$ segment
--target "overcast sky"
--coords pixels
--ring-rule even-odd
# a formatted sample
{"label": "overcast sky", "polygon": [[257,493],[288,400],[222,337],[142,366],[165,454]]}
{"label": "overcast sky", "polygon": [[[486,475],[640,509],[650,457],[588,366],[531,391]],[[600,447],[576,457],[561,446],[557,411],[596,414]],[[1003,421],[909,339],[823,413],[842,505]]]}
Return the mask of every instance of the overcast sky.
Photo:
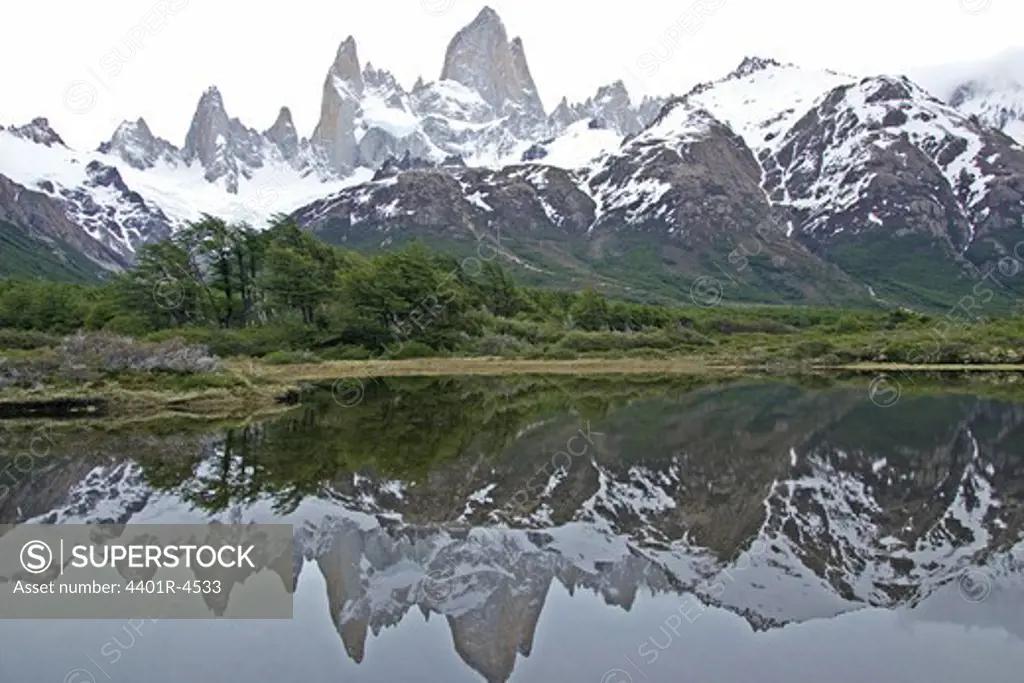
{"label": "overcast sky", "polygon": [[[220,87],[230,114],[261,130],[272,124],[280,105],[291,107],[300,135],[308,136],[316,122],[323,79],[339,43],[349,34],[355,35],[361,60],[392,71],[407,88],[420,75],[430,81],[439,75],[447,41],[485,5],[475,0],[377,0],[337,2],[318,0],[254,3],[237,0],[48,0],[47,2],[4,2],[0,51],[0,125],[21,124],[35,116],[46,116],[72,147],[95,147],[122,120],[144,117],[156,133],[181,146],[200,93],[212,83]],[[696,82],[724,76],[746,55],[766,56],[803,65],[866,75],[908,71],[924,65],[982,59],[1023,44],[1024,2],[1019,0],[732,0],[595,2],[590,0],[490,0],[511,34],[523,37],[528,61],[548,111],[564,96],[581,100],[603,84],[622,78],[634,93],[683,92]]]}

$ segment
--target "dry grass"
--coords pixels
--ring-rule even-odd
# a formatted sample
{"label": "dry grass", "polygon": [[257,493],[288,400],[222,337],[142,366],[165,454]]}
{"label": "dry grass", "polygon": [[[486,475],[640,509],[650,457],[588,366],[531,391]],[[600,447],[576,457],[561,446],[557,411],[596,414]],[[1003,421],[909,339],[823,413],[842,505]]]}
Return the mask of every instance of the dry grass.
{"label": "dry grass", "polygon": [[254,361],[228,361],[228,368],[239,375],[282,383],[320,381],[354,377],[379,377],[465,375],[497,376],[512,375],[630,375],[659,374],[727,376],[754,373],[786,374],[790,373],[851,371],[858,372],[946,372],[951,371],[974,372],[1024,372],[1024,365],[903,365],[896,363],[863,363],[835,366],[814,366],[798,363],[768,366],[748,365],[689,357],[669,359],[594,359],[560,360],[516,360],[494,357],[432,358],[384,361],[338,361],[307,364],[269,365]]}
{"label": "dry grass", "polygon": [[829,367],[808,365],[762,366],[735,364],[694,357],[671,359],[628,359],[526,360],[475,357],[471,358],[432,358],[386,361],[342,361],[287,365],[275,365],[240,359],[226,361],[222,372],[239,380],[238,386],[181,390],[169,386],[127,387],[112,383],[71,388],[8,389],[3,392],[3,401],[13,403],[79,398],[102,399],[108,401],[108,410],[101,420],[147,421],[158,418],[191,416],[200,419],[223,419],[278,412],[287,408],[279,399],[308,382],[327,382],[344,378],[419,376],[602,375],[680,375],[705,376],[726,379],[748,376],[823,375],[838,372],[876,373],[939,372],[960,372],[965,374],[1024,373],[1023,365],[903,365],[896,363],[863,363]]}
{"label": "dry grass", "polygon": [[1024,365],[1005,364],[973,365],[941,364],[911,364],[889,363],[858,363],[838,366],[822,366],[814,368],[820,370],[899,373],[904,372],[962,372],[969,373],[980,372],[989,373],[993,372],[1004,373],[1024,373]]}
{"label": "dry grass", "polygon": [[126,389],[111,385],[76,390],[43,388],[36,390],[8,390],[3,393],[3,402],[10,404],[42,402],[55,402],[65,399],[99,399],[107,402],[106,410],[95,416],[99,419],[117,418],[125,420],[144,421],[167,416],[188,416],[204,420],[234,418],[257,414],[271,413],[287,409],[278,399],[289,391],[289,386],[268,384],[227,389],[215,388],[186,391],[151,389]]}
{"label": "dry grass", "polygon": [[279,382],[294,382],[326,380],[354,377],[469,375],[497,376],[510,375],[601,375],[628,374],[733,374],[744,370],[739,366],[715,365],[691,358],[669,359],[591,359],[569,360],[517,360],[475,357],[471,358],[432,358],[385,361],[336,361],[311,364],[269,365],[246,361],[228,362],[230,369],[244,376],[256,377]]}

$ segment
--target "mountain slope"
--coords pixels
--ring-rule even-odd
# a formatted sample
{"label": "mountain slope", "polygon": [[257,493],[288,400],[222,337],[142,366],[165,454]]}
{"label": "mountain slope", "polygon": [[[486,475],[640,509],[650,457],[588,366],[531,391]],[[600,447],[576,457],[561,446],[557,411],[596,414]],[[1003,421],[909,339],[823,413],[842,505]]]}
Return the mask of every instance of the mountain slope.
{"label": "mountain slope", "polygon": [[293,214],[297,221],[326,240],[370,252],[416,239],[456,253],[472,253],[481,238],[498,241],[511,266],[531,281],[563,285],[603,287],[617,294],[682,300],[689,297],[694,279],[702,276],[733,280],[729,298],[744,300],[840,302],[867,296],[861,287],[796,243],[782,238],[772,220],[772,210],[759,186],[761,172],[751,152],[731,130],[705,112],[678,101],[667,106],[651,126],[585,170],[572,172],[541,164],[508,166],[496,171],[447,166],[395,170],[395,174],[352,188],[308,206]]}
{"label": "mountain slope", "polygon": [[[342,40],[323,80],[319,121],[309,138],[300,135],[286,106],[262,132],[231,116],[217,87],[203,91],[181,147],[159,136],[141,119],[124,123],[94,153],[70,151],[44,118],[0,132],[0,174],[26,190],[43,193],[63,207],[63,220],[84,234],[71,239],[67,224],[55,228],[70,246],[113,268],[129,265],[138,246],[164,238],[187,221],[209,214],[263,226],[272,215],[292,213],[306,226],[336,243],[371,252],[419,239],[458,253],[472,253],[480,239],[500,240],[518,277],[532,283],[574,287],[594,285],[621,296],[714,305],[720,301],[903,305],[944,312],[974,295],[992,312],[1008,310],[1024,289],[1024,151],[1007,133],[1020,108],[1014,79],[962,81],[942,101],[902,76],[857,77],[750,56],[722,79],[700,84],[680,98],[632,98],[621,81],[613,81],[579,104],[563,100],[546,113],[522,41],[509,32],[496,12],[486,7],[449,41],[439,79],[404,87],[390,72],[362,61],[354,36]],[[998,301],[980,280],[1001,277]]]}
{"label": "mountain slope", "polygon": [[975,116],[984,124],[999,129],[1020,143],[1024,145],[1024,51],[1018,48],[1006,51],[992,58],[978,62],[951,64],[916,70],[908,74],[913,80],[963,113]]}
{"label": "mountain slope", "polygon": [[[961,274],[965,268],[990,272],[1010,260],[1017,269],[1014,247],[1024,236],[1024,150],[1004,134],[983,126],[935,99],[906,79],[880,77],[836,88],[787,132],[774,153],[762,157],[766,173],[765,188],[776,203],[787,210],[801,240],[852,275],[871,282],[877,290],[898,300],[949,308],[972,289],[970,279]],[[1017,292],[1024,292],[1024,284],[1008,279],[1008,285]]]}
{"label": "mountain slope", "polygon": [[85,233],[65,216],[63,205],[45,193],[28,190],[0,174],[0,276],[34,279],[38,278],[74,282],[93,282],[122,265],[119,253],[106,247]]}
{"label": "mountain slope", "polygon": [[1006,287],[994,308],[1007,309],[1024,290],[1024,282],[1015,277],[1024,267],[1020,246],[1024,238],[1021,148],[1010,137],[931,95],[905,78],[879,77],[860,79],[751,57],[724,79],[699,85],[684,97],[691,105],[704,107],[736,130],[758,156],[764,175],[763,188],[784,219],[787,234],[889,300],[937,310],[948,310],[970,293],[984,273],[997,273]]}
{"label": "mountain slope", "polygon": [[107,248],[116,251],[119,264],[129,263],[138,245],[161,239],[179,226],[206,213],[262,226],[271,215],[290,211],[347,186],[368,180],[377,168],[406,156],[435,163],[460,158],[470,165],[499,168],[530,153],[567,168],[580,166],[609,149],[657,112],[650,99],[635,108],[621,91],[612,102],[603,89],[563,120],[547,117],[534,86],[521,39],[510,38],[496,12],[486,8],[450,42],[439,81],[418,82],[408,91],[389,72],[361,62],[354,37],[343,40],[324,80],[320,119],[310,138],[299,136],[288,108],[282,106],[273,124],[261,132],[231,116],[217,87],[209,87],[200,97],[183,145],[178,146],[155,134],[143,119],[123,122],[93,153],[70,150],[43,117],[23,127],[0,128],[0,172],[24,188],[46,192],[66,204],[66,217]]}
{"label": "mountain slope", "polygon": [[[337,198],[336,207],[353,198],[380,211],[360,214],[335,241],[371,251],[419,238],[441,246],[497,233],[514,258],[535,268],[535,281],[553,281],[538,273],[592,273],[592,278],[571,277],[573,285],[599,283],[621,292],[639,291],[684,300],[697,283],[710,284],[710,298],[740,301],[803,301],[861,303],[876,296],[895,303],[946,312],[973,292],[989,303],[995,296],[991,290],[977,290],[977,280],[993,273],[1003,276],[1001,296],[989,311],[1008,310],[1024,289],[1021,231],[1024,191],[1021,149],[1012,139],[931,96],[905,78],[879,77],[859,80],[831,72],[811,71],[769,60],[750,58],[720,81],[702,84],[666,106],[652,123],[548,188],[535,181],[547,172],[548,148],[538,144],[531,150],[535,173],[512,167],[478,176],[449,168],[417,169],[414,177],[397,167],[386,185],[368,184]],[[326,199],[295,213],[302,223],[324,235],[326,224],[339,227]],[[526,203],[507,204],[511,192],[523,193]],[[430,183],[445,188],[431,205]],[[452,213],[458,205],[473,206],[466,215]],[[549,207],[572,206],[567,216]],[[518,178],[527,183],[510,187],[507,181]]]}
{"label": "mountain slope", "polygon": [[670,283],[687,283],[701,277],[714,278],[728,288],[724,293],[733,300],[838,302],[857,298],[857,286],[836,269],[826,265],[799,244],[785,238],[772,209],[760,187],[761,171],[746,142],[704,109],[695,109],[686,99],[666,104],[656,121],[594,167],[588,180],[588,190],[597,203],[597,214],[589,231],[592,243],[589,251],[600,268],[639,268]]}
{"label": "mountain slope", "polygon": [[36,236],[14,224],[0,219],[0,277],[9,277],[19,279],[38,279],[62,282],[83,283],[97,282],[102,276],[103,270],[65,242],[56,239],[50,240]]}

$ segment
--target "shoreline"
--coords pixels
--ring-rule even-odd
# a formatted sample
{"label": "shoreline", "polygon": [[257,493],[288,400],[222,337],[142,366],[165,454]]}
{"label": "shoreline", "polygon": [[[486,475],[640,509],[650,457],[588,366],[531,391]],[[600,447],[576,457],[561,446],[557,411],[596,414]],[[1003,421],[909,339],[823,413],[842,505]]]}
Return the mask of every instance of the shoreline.
{"label": "shoreline", "polygon": [[[502,358],[475,357],[469,358],[429,358],[386,361],[333,361],[287,365],[273,365],[250,360],[228,359],[218,377],[235,379],[235,386],[182,390],[169,384],[162,386],[160,377],[154,377],[150,386],[124,386],[114,382],[77,388],[49,387],[0,391],[0,423],[52,419],[144,422],[164,418],[179,418],[209,421],[277,413],[297,405],[304,388],[310,384],[335,382],[346,379],[358,381],[400,377],[474,376],[478,377],[545,376],[610,377],[688,376],[727,380],[760,377],[823,377],[842,374],[856,374],[898,377],[912,374],[947,373],[966,377],[999,374],[1024,374],[1024,365],[903,365],[896,363],[860,363],[840,365],[788,364],[764,365],[720,362],[690,357],[671,359],[637,359],[517,360]],[[92,403],[99,408],[75,412],[66,407]]]}
{"label": "shoreline", "polygon": [[228,362],[229,367],[244,376],[281,381],[324,381],[364,377],[369,378],[385,377],[458,375],[503,376],[518,374],[547,375],[617,375],[672,374],[701,375],[788,374],[806,374],[856,372],[901,373],[905,372],[1024,373],[1024,364],[947,365],[937,364],[905,365],[897,363],[861,363],[834,365],[819,365],[811,363],[767,364],[727,363],[690,357],[671,359],[635,359],[519,360],[501,358],[477,357],[473,358],[431,358],[384,361],[326,361],[318,363],[283,365],[269,365],[252,362]]}

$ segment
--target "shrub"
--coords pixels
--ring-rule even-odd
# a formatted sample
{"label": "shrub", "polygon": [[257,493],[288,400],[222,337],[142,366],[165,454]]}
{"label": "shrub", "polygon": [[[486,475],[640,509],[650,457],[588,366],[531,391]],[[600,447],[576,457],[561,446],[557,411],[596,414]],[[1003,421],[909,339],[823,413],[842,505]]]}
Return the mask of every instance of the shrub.
{"label": "shrub", "polygon": [[790,356],[796,360],[820,358],[830,354],[834,351],[834,345],[828,341],[818,340],[810,340],[801,342],[795,346]]}
{"label": "shrub", "polygon": [[220,357],[239,356],[261,357],[279,350],[298,350],[309,347],[310,339],[310,331],[294,325],[284,324],[267,325],[239,329],[232,329],[193,327],[186,327],[149,334],[146,339],[153,341],[165,341],[173,339],[182,339],[188,343],[200,345],[209,348],[212,353]]}
{"label": "shrub", "polygon": [[342,345],[322,349],[319,354],[323,360],[340,361],[346,361],[367,360],[372,357],[381,355],[380,349],[375,353],[364,347]]}
{"label": "shrub", "polygon": [[263,362],[273,365],[283,365],[313,363],[318,363],[321,359],[315,354],[309,351],[291,351],[284,350],[272,352],[262,358]]}
{"label": "shrub", "polygon": [[706,333],[718,333],[727,335],[759,333],[772,334],[790,334],[796,331],[793,327],[771,320],[747,320],[717,319],[701,325],[698,329]]}
{"label": "shrub", "polygon": [[530,344],[547,343],[557,342],[565,336],[565,331],[548,324],[543,324],[526,320],[498,318],[492,321],[491,325],[495,333],[499,335],[506,335],[518,338]]}
{"label": "shrub", "polygon": [[139,336],[144,335],[152,329],[149,322],[144,318],[135,314],[125,313],[118,313],[104,322],[102,329],[109,334]]}
{"label": "shrub", "polygon": [[185,374],[216,372],[220,366],[219,359],[204,346],[190,345],[179,339],[172,339],[156,344],[143,344],[131,338],[105,333],[88,333],[80,332],[64,339],[55,351],[63,368],[70,371],[93,370],[101,372],[144,372],[161,371]]}
{"label": "shrub", "polygon": [[42,332],[11,329],[0,329],[0,349],[29,350],[54,346],[59,342],[59,338]]}
{"label": "shrub", "polygon": [[626,351],[643,348],[664,350],[699,347],[708,344],[708,340],[697,333],[689,330],[679,330],[671,332],[660,330],[649,332],[629,333],[607,332],[589,332],[576,330],[568,333],[556,346],[580,353],[616,351]]}
{"label": "shrub", "polygon": [[476,355],[490,356],[513,355],[524,352],[530,346],[514,336],[503,334],[487,334],[473,342],[468,349],[469,353]]}
{"label": "shrub", "polygon": [[425,343],[413,340],[397,345],[393,348],[389,347],[388,353],[383,354],[385,358],[397,360],[404,359],[431,357],[439,356],[438,351]]}
{"label": "shrub", "polygon": [[528,354],[527,358],[531,358],[557,360],[575,360],[579,355],[569,349],[557,346],[548,347],[545,351]]}
{"label": "shrub", "polygon": [[843,315],[834,325],[834,331],[841,334],[862,332],[869,328],[863,319],[850,315]]}
{"label": "shrub", "polygon": [[20,388],[32,388],[37,387],[53,376],[60,368],[60,362],[53,353],[43,355],[16,359],[7,359],[0,367],[0,389],[19,387]]}

